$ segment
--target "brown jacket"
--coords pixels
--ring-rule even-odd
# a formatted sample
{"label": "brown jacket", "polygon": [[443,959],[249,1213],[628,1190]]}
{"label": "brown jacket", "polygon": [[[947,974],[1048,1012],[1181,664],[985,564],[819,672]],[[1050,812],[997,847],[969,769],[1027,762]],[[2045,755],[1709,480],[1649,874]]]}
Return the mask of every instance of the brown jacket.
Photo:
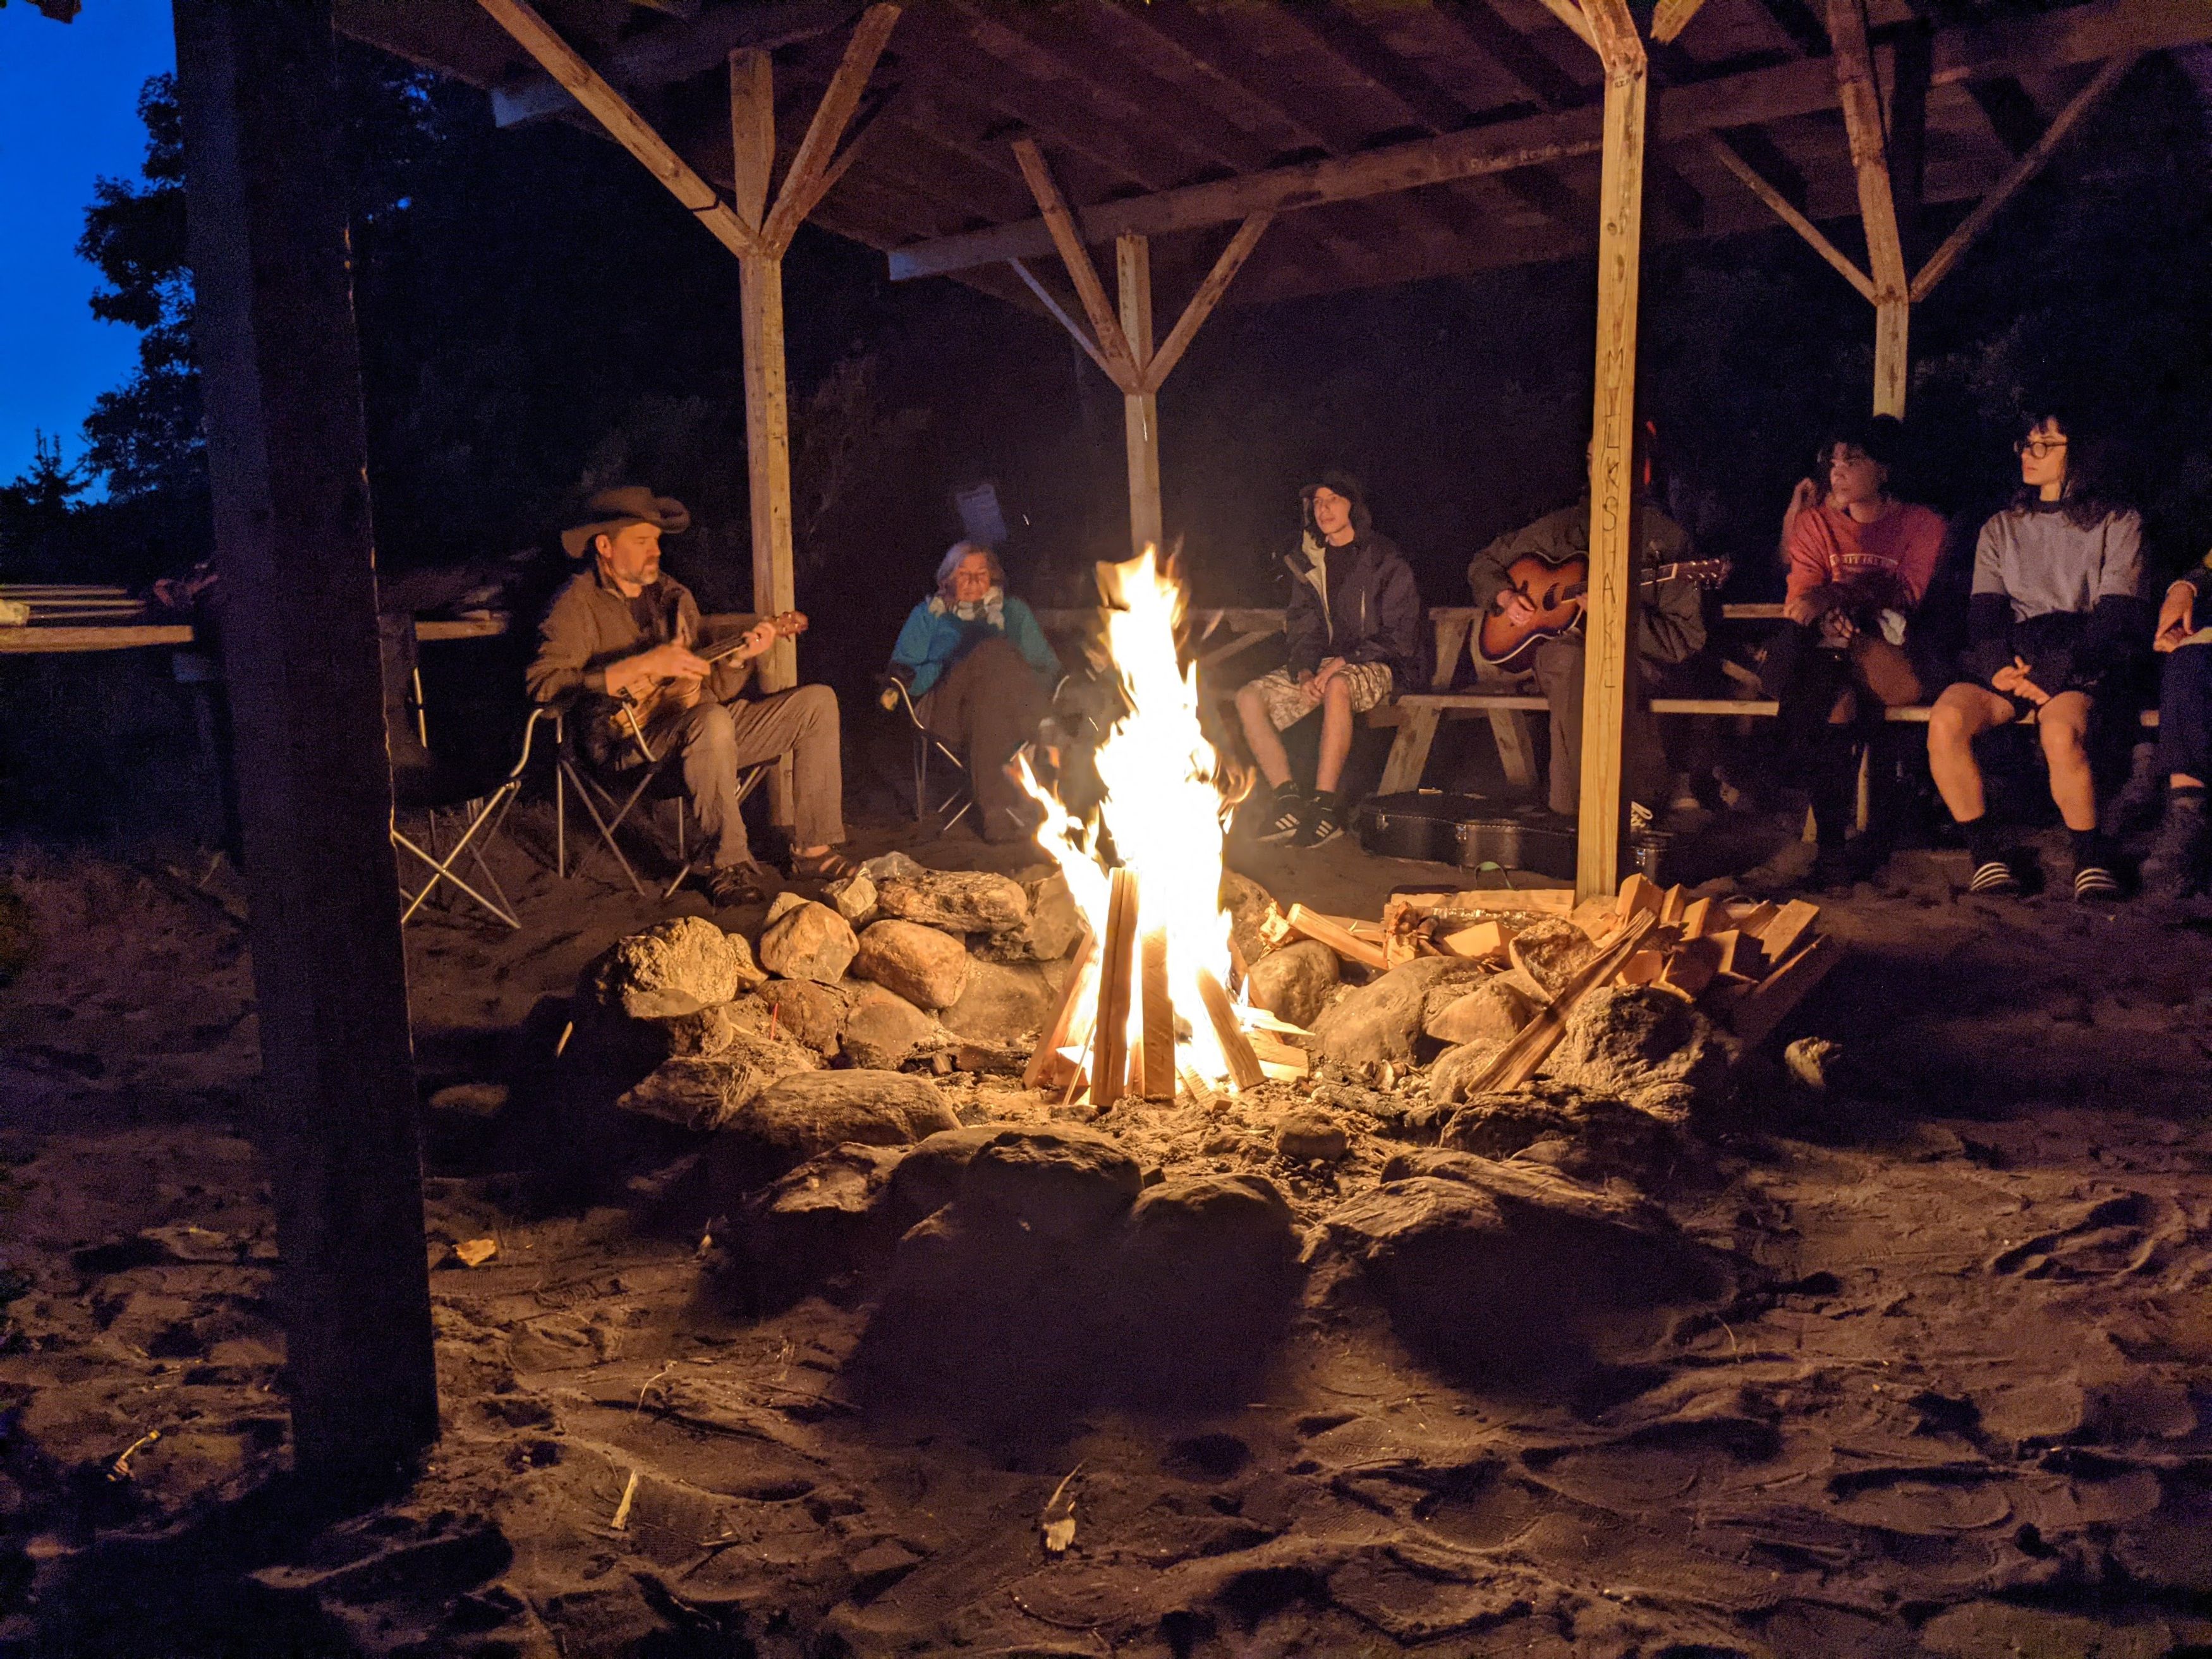
{"label": "brown jacket", "polygon": [[[578,574],[556,595],[541,623],[539,648],[525,677],[528,692],[534,702],[547,702],[581,691],[582,729],[588,732],[605,726],[599,715],[612,711],[614,702],[606,696],[605,671],[609,665],[671,640],[694,646],[701,635],[700,611],[690,592],[667,574],[635,604],[605,582],[594,566]],[[753,664],[726,661],[716,665],[706,690],[719,701],[727,701],[743,690],[752,676]],[[639,611],[648,613],[650,623],[641,623]]]}

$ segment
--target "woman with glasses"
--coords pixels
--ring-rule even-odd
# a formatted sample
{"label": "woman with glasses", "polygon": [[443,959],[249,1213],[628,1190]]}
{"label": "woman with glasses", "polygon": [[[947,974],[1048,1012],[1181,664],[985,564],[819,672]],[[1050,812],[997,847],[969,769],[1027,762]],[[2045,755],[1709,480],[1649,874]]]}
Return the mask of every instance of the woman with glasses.
{"label": "woman with glasses", "polygon": [[1966,837],[1973,866],[1968,890],[1981,894],[2017,893],[2023,878],[2007,857],[2002,832],[1988,817],[1984,781],[1972,744],[1980,734],[2033,714],[2048,769],[2051,791],[2072,841],[2075,897],[2081,901],[2111,900],[2120,896],[2112,848],[2100,830],[2087,743],[2091,715],[2100,690],[2125,665],[2148,631],[2148,607],[2143,600],[2140,517],[2105,497],[2093,482],[2081,430],[2063,414],[2039,414],[2016,445],[2022,486],[2012,504],[1984,524],[1978,543],[1969,609],[1969,646],[1961,665],[1969,677],[1948,687],[1932,708],[1928,740],[1931,772],[1942,797]]}

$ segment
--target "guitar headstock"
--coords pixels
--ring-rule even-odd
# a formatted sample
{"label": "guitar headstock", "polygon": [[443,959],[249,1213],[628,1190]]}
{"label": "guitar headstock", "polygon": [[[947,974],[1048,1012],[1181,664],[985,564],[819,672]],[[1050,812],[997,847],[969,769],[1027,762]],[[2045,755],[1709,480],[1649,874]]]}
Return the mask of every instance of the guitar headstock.
{"label": "guitar headstock", "polygon": [[1674,576],[1703,587],[1717,587],[1726,580],[1732,569],[1732,561],[1725,558],[1702,558],[1679,562],[1674,568]]}
{"label": "guitar headstock", "polygon": [[809,625],[809,619],[804,612],[792,610],[767,619],[778,638],[793,638],[805,632]]}

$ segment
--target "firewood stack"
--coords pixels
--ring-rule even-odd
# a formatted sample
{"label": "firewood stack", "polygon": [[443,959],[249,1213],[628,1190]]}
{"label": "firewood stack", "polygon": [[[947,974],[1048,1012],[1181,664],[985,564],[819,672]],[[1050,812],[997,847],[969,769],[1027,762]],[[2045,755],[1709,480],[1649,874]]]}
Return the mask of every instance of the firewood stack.
{"label": "firewood stack", "polygon": [[[1688,897],[1681,885],[1661,889],[1640,873],[1629,876],[1617,896],[1576,903],[1565,890],[1399,890],[1388,900],[1379,925],[1314,913],[1297,904],[1262,921],[1261,933],[1273,946],[1296,939],[1319,939],[1345,960],[1380,972],[1428,955],[1483,962],[1543,985],[1548,976],[1524,962],[1516,941],[1540,924],[1566,921],[1580,930],[1590,948],[1572,952],[1573,978],[1560,988],[1546,1012],[1562,1024],[1574,1000],[1601,983],[1650,986],[1689,1001],[1750,1048],[1763,1041],[1832,969],[1842,952],[1833,939],[1816,929],[1820,907],[1802,900],[1779,903],[1735,897]],[[1556,957],[1560,930],[1550,927],[1540,937]],[[1619,959],[1602,974],[1589,971],[1605,956]]]}

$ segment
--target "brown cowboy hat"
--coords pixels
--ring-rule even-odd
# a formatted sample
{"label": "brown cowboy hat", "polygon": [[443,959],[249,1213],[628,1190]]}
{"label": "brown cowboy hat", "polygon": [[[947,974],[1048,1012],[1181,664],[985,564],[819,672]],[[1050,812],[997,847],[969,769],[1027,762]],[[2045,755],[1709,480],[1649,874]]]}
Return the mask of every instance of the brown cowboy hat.
{"label": "brown cowboy hat", "polygon": [[630,524],[652,524],[665,533],[679,533],[689,528],[689,511],[675,499],[658,496],[642,486],[626,486],[597,491],[586,502],[580,517],[585,520],[562,532],[562,546],[571,558],[580,557],[590,549],[596,535],[615,533]]}

